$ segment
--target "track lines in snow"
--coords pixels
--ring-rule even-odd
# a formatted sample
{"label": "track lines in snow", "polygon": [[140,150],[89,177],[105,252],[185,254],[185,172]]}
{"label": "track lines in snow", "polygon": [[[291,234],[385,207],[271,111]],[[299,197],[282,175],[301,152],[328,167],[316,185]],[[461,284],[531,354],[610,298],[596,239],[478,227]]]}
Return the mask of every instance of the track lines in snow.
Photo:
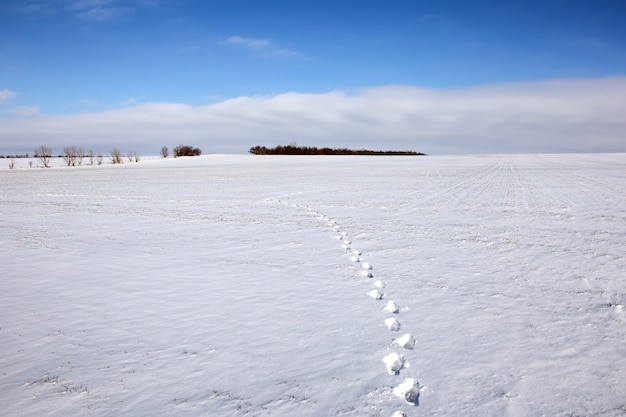
{"label": "track lines in snow", "polygon": [[[403,401],[414,406],[419,404],[420,385],[417,379],[413,377],[404,377],[400,376],[410,365],[403,354],[396,350],[414,350],[416,340],[411,334],[407,333],[397,338],[391,338],[387,354],[381,358],[384,368],[388,374],[398,378],[394,387],[388,390]],[[363,260],[363,251],[354,248],[348,233],[343,230],[337,221],[325,214],[314,210],[308,207],[304,208],[317,217],[333,230],[334,237],[340,241],[342,249],[349,255],[349,262],[359,264],[357,275],[372,287],[364,293],[376,302],[380,302],[385,299],[387,295],[384,291],[386,286],[384,281],[380,279],[373,280],[375,275],[373,265]],[[382,319],[384,326],[392,333],[398,332],[402,326],[398,317],[401,311],[400,307],[394,300],[388,300],[380,310],[383,315],[392,314]],[[393,413],[392,417],[403,416],[408,416],[404,410],[398,410]]]}
{"label": "track lines in snow", "polygon": [[[346,254],[346,262],[355,267],[355,275],[370,288],[365,289],[363,296],[369,297],[377,306],[381,314],[381,331],[387,331],[390,336],[386,354],[380,359],[382,364],[381,370],[395,379],[392,387],[386,386],[381,387],[381,392],[390,394],[390,398],[402,399],[404,404],[415,406],[419,405],[419,395],[421,387],[416,377],[407,375],[410,364],[404,354],[415,348],[416,340],[411,334],[406,333],[399,337],[394,337],[403,327],[400,320],[402,308],[395,301],[388,299],[384,280],[375,277],[374,267],[371,263],[366,261],[362,251],[354,247],[349,235],[336,220],[322,212],[313,209],[307,205],[295,204],[279,198],[267,199],[297,209],[304,210],[314,216],[332,230],[332,237],[339,242],[340,247]],[[393,413],[391,417],[408,416],[405,411],[398,409]]]}

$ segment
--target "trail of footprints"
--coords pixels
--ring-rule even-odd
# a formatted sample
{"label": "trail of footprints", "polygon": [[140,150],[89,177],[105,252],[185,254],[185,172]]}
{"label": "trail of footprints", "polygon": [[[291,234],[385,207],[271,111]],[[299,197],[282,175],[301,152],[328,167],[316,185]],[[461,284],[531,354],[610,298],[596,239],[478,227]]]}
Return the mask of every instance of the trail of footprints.
{"label": "trail of footprints", "polygon": [[[382,312],[387,316],[381,321],[389,332],[399,332],[401,328],[401,322],[395,317],[400,315],[401,309],[399,305],[392,300],[385,302],[386,296],[384,292],[385,284],[382,280],[374,278],[373,266],[369,263],[362,261],[362,252],[354,248],[346,232],[342,231],[338,223],[327,215],[313,210],[307,206],[305,209],[327,223],[332,228],[345,251],[350,254],[350,260],[360,265],[359,275],[372,283],[372,288],[365,294],[383,305]],[[404,356],[401,349],[408,350],[414,349],[416,342],[414,337],[410,333],[406,333],[401,336],[391,340],[391,346],[400,352],[394,351],[384,356],[381,360],[390,375],[398,376],[398,383],[392,390],[393,394],[411,405],[418,405],[420,385],[417,379],[412,377],[401,377],[401,373],[409,365]],[[398,410],[393,413],[391,417],[407,417],[406,411]]]}

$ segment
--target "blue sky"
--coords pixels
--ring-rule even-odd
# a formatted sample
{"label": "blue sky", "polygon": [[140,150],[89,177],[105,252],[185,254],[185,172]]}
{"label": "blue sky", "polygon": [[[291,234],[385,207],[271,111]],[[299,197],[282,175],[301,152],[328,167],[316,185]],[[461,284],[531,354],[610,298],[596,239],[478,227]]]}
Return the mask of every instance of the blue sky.
{"label": "blue sky", "polygon": [[626,112],[626,1],[341,1],[54,0],[6,1],[0,4],[0,153],[27,151],[41,143],[54,147],[81,145],[105,152],[113,146],[132,146],[145,153],[157,153],[161,146],[188,142],[208,152],[245,152],[251,146],[296,142],[305,145],[365,147],[380,149],[410,149],[429,153],[626,151],[625,126],[619,115]]}

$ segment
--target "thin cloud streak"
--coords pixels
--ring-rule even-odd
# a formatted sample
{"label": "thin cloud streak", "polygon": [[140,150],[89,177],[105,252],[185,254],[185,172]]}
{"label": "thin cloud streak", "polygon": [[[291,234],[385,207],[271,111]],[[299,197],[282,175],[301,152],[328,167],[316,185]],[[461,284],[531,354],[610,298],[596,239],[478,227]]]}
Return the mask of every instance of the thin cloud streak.
{"label": "thin cloud streak", "polygon": [[33,16],[43,17],[53,15],[60,13],[69,13],[79,20],[90,22],[105,22],[114,21],[135,12],[134,4],[149,7],[153,6],[157,3],[153,1],[144,1],[136,0],[132,2],[116,0],[61,0],[54,2],[42,2],[32,3],[18,9],[19,12]]}
{"label": "thin cloud streak", "polygon": [[38,114],[39,110],[37,106],[30,106],[28,107],[24,106],[20,106],[22,107],[17,107],[7,110],[7,114],[8,113],[19,116],[34,116]]}
{"label": "thin cloud streak", "polygon": [[106,152],[114,146],[141,150],[144,154],[157,154],[160,147],[187,143],[201,148],[206,153],[245,153],[250,146],[261,145],[271,146],[293,142],[302,145],[380,149],[413,150],[430,154],[487,153],[612,152],[626,152],[626,122],[623,117],[626,112],[626,76],[600,79],[556,80],[538,82],[479,86],[465,89],[441,90],[407,86],[384,86],[364,89],[353,94],[337,91],[321,94],[288,93],[272,96],[234,98],[214,104],[196,107],[178,103],[146,103],[126,108],[67,116],[39,116],[27,119],[0,119],[0,137],[21,145],[16,151],[27,151],[43,144],[59,149],[72,143]]}
{"label": "thin cloud streak", "polygon": [[12,91],[5,88],[6,89],[0,90],[0,104],[4,104],[6,103],[17,96],[17,93]]}
{"label": "thin cloud streak", "polygon": [[268,39],[244,37],[238,36],[232,36],[220,41],[217,43],[239,46],[252,50],[264,56],[289,56],[293,57],[302,56],[299,52],[279,47],[272,41]]}

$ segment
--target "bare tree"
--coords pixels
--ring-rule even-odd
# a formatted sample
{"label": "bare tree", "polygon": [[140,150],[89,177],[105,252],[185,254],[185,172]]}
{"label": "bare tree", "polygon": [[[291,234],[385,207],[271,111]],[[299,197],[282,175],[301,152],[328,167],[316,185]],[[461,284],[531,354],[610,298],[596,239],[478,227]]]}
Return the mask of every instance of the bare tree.
{"label": "bare tree", "polygon": [[102,154],[98,154],[96,158],[97,165],[102,165],[103,161],[103,156]]}
{"label": "bare tree", "polygon": [[63,156],[62,154],[63,159],[67,165],[68,166],[75,166],[76,164],[78,152],[78,148],[75,146],[67,146],[63,148]]}
{"label": "bare tree", "polygon": [[161,155],[163,158],[167,158],[169,155],[169,150],[167,146],[163,146],[161,149]]}
{"label": "bare tree", "polygon": [[35,151],[34,156],[40,160],[44,168],[49,168],[50,161],[52,157],[52,152],[51,148],[44,145],[42,145],[35,149]]}
{"label": "bare tree", "polygon": [[122,164],[123,162],[122,158],[123,158],[122,152],[117,148],[113,148],[110,152],[110,157],[113,164]]}
{"label": "bare tree", "polygon": [[80,147],[77,147],[75,156],[77,164],[80,166],[81,166],[84,158],[86,154],[84,148]]}
{"label": "bare tree", "polygon": [[138,152],[136,151],[130,151],[127,156],[128,162],[139,162],[140,158],[140,156]]}
{"label": "bare tree", "polygon": [[15,165],[15,163],[14,159],[11,159],[9,163],[9,169],[12,169],[10,170],[14,169]]}
{"label": "bare tree", "polygon": [[89,165],[93,165],[94,164],[95,156],[94,151],[90,149],[90,150],[87,151],[87,156],[89,161]]}

